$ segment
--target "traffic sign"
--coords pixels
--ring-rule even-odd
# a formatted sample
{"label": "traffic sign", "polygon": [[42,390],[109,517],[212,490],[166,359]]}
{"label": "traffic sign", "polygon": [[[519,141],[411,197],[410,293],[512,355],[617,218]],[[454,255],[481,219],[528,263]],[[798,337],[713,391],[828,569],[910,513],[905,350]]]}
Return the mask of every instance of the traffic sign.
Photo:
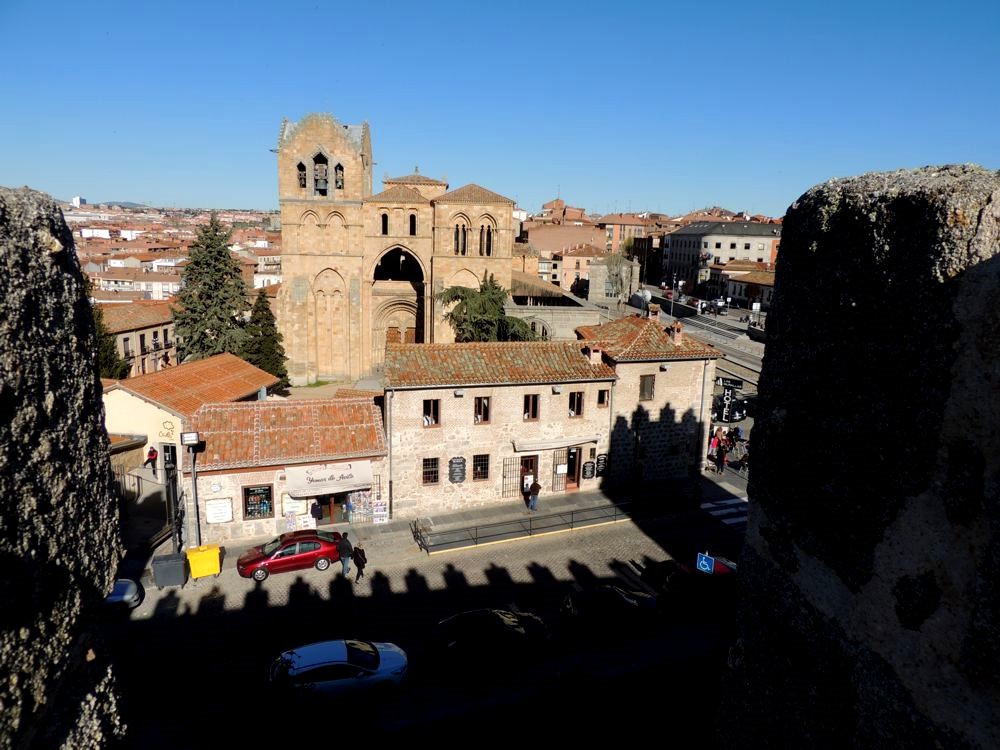
{"label": "traffic sign", "polygon": [[696,564],[698,571],[708,574],[714,574],[714,566],[715,560],[706,553],[698,553]]}

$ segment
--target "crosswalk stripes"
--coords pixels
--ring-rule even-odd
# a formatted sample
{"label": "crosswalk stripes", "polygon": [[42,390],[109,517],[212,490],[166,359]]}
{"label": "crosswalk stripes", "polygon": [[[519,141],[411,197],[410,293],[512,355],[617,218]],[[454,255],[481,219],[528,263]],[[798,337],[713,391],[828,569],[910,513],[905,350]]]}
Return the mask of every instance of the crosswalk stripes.
{"label": "crosswalk stripes", "polygon": [[748,516],[748,497],[744,496],[722,500],[701,503],[701,508],[731,527],[745,526]]}

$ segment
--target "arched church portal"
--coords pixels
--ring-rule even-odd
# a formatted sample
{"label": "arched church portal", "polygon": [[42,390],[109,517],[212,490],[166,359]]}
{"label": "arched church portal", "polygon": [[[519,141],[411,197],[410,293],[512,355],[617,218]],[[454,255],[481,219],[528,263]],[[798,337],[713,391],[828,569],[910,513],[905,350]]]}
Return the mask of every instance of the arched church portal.
{"label": "arched church portal", "polygon": [[376,264],[373,270],[373,314],[372,362],[375,367],[382,367],[386,343],[423,343],[425,339],[425,287],[423,269],[414,255],[402,247],[394,247],[387,251]]}

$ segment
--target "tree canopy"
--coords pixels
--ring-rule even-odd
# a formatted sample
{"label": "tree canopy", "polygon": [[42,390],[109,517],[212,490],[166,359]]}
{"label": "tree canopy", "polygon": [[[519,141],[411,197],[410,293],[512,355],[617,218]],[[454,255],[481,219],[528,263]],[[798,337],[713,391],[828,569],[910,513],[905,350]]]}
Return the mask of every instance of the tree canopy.
{"label": "tree canopy", "polygon": [[244,345],[246,314],[250,308],[246,285],[242,277],[239,262],[231,256],[228,246],[232,231],[224,227],[213,212],[208,224],[198,227],[198,236],[190,251],[190,263],[184,268],[182,288],[178,296],[179,307],[174,309],[175,328],[182,360],[193,360],[225,352],[240,355]]}
{"label": "tree canopy", "polygon": [[249,321],[245,330],[246,336],[241,357],[255,366],[282,379],[272,390],[283,390],[290,384],[287,377],[286,358],[282,343],[283,338],[277,328],[276,321],[264,291],[260,289],[255,300]]}
{"label": "tree canopy", "polygon": [[509,294],[492,276],[484,274],[479,289],[457,286],[446,289],[437,296],[443,304],[457,303],[444,317],[454,328],[456,342],[517,341],[531,341],[537,338],[525,321],[506,315],[503,308]]}

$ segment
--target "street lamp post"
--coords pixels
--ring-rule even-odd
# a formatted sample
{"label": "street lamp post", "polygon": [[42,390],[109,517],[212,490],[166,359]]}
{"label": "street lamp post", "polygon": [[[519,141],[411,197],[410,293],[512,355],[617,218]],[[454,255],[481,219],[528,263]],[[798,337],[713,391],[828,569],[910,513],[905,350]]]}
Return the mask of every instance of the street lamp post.
{"label": "street lamp post", "polygon": [[677,280],[677,275],[676,270],[673,274],[671,300],[670,315],[673,319],[673,310],[674,300],[676,296]]}
{"label": "street lamp post", "polygon": [[188,448],[192,461],[192,485],[195,516],[195,538],[197,547],[201,547],[200,511],[198,503],[198,494],[196,460],[197,451],[200,441],[200,436],[198,432],[181,433],[181,443]]}

